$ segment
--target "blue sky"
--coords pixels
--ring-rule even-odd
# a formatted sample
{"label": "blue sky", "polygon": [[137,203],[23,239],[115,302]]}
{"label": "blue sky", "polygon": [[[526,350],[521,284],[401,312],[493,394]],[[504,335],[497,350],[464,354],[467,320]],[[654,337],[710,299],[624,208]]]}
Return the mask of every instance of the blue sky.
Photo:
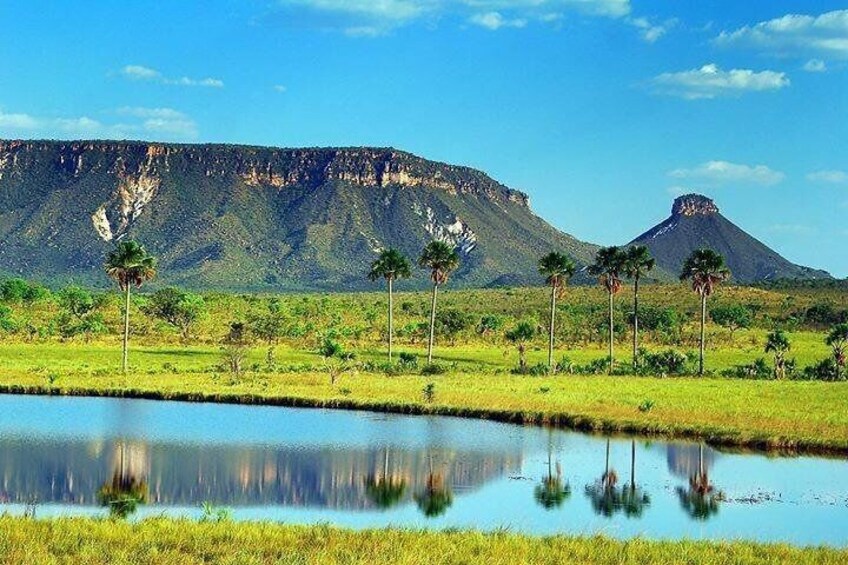
{"label": "blue sky", "polygon": [[487,0],[213,0],[205,2],[118,2],[91,0],[84,4],[14,0],[0,0],[0,61],[0,138],[119,138],[289,146],[377,145],[398,147],[433,159],[480,168],[506,184],[530,193],[533,210],[559,228],[586,240],[605,244],[624,243],[667,216],[673,195],[694,190],[714,197],[725,215],[794,261],[848,275],[848,3],[831,1]]}

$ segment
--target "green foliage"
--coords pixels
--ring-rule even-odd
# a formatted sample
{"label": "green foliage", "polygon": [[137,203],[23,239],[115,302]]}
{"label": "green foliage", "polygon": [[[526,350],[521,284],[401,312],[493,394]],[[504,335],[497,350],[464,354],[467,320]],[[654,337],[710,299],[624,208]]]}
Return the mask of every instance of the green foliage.
{"label": "green foliage", "polygon": [[368,280],[375,281],[379,279],[392,280],[392,281],[411,277],[411,266],[408,258],[396,249],[386,249],[381,251],[379,256],[372,264],[368,274]]}
{"label": "green foliage", "polygon": [[422,390],[423,398],[426,403],[432,403],[435,398],[435,389],[436,385],[432,382],[426,384]]}
{"label": "green foliage", "polygon": [[202,296],[184,291],[174,287],[165,287],[155,292],[150,298],[145,308],[147,314],[164,321],[180,331],[183,339],[189,339],[191,327],[206,313],[206,305]]}
{"label": "green foliage", "polygon": [[480,322],[477,326],[477,333],[483,336],[488,336],[499,331],[503,328],[505,321],[504,316],[493,314],[485,314],[480,318]]}
{"label": "green foliage", "polygon": [[639,404],[638,409],[641,413],[646,413],[651,411],[655,405],[654,401],[650,399],[645,399]]}
{"label": "green foliage", "polygon": [[454,308],[447,308],[437,311],[435,322],[436,333],[441,336],[449,338],[453,341],[462,332],[467,330],[473,326],[473,319],[472,315],[464,311]]}
{"label": "green foliage", "polygon": [[646,374],[653,375],[682,375],[689,371],[687,356],[681,352],[671,349],[664,350],[652,353],[644,350],[640,351],[639,362],[640,371]]}
{"label": "green foliage", "polygon": [[50,294],[49,290],[37,283],[28,281],[20,278],[13,278],[0,281],[0,300],[10,303],[22,303],[31,304],[38,301],[46,299]]}
{"label": "green foliage", "polygon": [[758,358],[753,362],[748,364],[738,365],[721,373],[725,376],[735,378],[765,380],[774,378],[775,374],[773,370],[763,358]]}
{"label": "green foliage", "polygon": [[749,308],[739,304],[729,304],[727,305],[721,305],[713,307],[710,311],[710,317],[717,324],[730,330],[732,336],[737,329],[750,328],[753,316]]}
{"label": "green foliage", "polygon": [[456,270],[460,264],[460,257],[456,248],[451,246],[443,241],[435,240],[427,244],[422,251],[419,261],[419,266],[430,271],[433,284],[440,285],[445,283],[452,272]]}
{"label": "green foliage", "polygon": [[831,382],[836,381],[841,381],[845,380],[845,375],[840,369],[839,365],[831,358],[827,358],[811,366],[805,367],[803,371],[798,377],[802,380],[815,380]]}

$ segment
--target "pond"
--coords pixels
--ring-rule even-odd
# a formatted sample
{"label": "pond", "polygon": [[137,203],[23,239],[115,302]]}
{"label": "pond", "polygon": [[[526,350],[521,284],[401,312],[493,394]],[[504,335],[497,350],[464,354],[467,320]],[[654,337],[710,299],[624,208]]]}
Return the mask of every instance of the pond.
{"label": "pond", "polygon": [[356,528],[385,527],[502,529],[532,534],[602,534],[620,538],[745,539],[848,546],[848,461],[813,457],[773,458],[762,454],[725,453],[696,443],[588,435],[574,432],[447,417],[396,415],[345,411],[118,399],[0,395],[0,512],[41,516],[121,514],[138,518],[157,515],[202,517],[202,505],[226,509],[235,520],[268,520],[286,523],[327,523]]}

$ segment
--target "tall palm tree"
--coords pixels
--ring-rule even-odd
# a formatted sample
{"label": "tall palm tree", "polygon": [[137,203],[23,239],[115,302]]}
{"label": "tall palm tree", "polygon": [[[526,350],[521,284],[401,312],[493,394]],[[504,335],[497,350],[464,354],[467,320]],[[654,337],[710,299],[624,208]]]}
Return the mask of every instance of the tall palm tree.
{"label": "tall palm tree", "polygon": [[707,310],[707,299],[714,291],[718,284],[728,279],[731,274],[722,255],[710,249],[697,249],[685,260],[680,276],[680,281],[691,280],[692,288],[699,296],[701,300],[700,338],[699,361],[699,376],[704,374],[705,331]]}
{"label": "tall palm tree", "polygon": [[638,343],[639,321],[639,283],[641,277],[651,271],[655,265],[655,260],[646,246],[638,245],[633,245],[626,252],[626,257],[624,267],[624,272],[627,277],[633,280],[634,296],[633,329],[633,363],[634,369],[638,369]]}
{"label": "tall palm tree", "polygon": [[388,293],[388,360],[391,364],[393,345],[393,281],[403,278],[409,278],[411,275],[411,267],[409,261],[406,256],[396,249],[386,249],[381,251],[378,257],[372,264],[368,276],[368,280],[375,281],[382,278],[386,280]]}
{"label": "tall palm tree", "polygon": [[460,259],[457,249],[442,241],[434,240],[425,246],[419,259],[419,265],[431,271],[430,277],[433,284],[428,345],[428,355],[427,360],[428,364],[432,364],[437,296],[438,287],[447,282],[450,274],[459,267]]}
{"label": "tall palm tree", "polygon": [[129,311],[130,307],[130,291],[132,286],[140,287],[144,283],[154,278],[156,274],[156,262],[154,257],[149,254],[141,244],[133,240],[127,240],[119,243],[116,248],[108,254],[104,268],[108,276],[116,282],[125,295],[122,369],[126,374],[128,367]]}
{"label": "tall palm tree", "polygon": [[553,372],[554,366],[553,361],[555,326],[556,299],[564,293],[565,286],[575,271],[575,266],[573,261],[565,255],[557,252],[551,252],[541,258],[538,265],[539,273],[545,277],[545,281],[551,288],[551,299],[550,314],[548,360],[549,372]]}
{"label": "tall palm tree", "polygon": [[614,297],[620,290],[622,285],[621,276],[627,256],[618,246],[603,247],[597,252],[595,263],[589,266],[589,273],[599,278],[599,283],[608,291],[609,305],[609,372],[612,373],[614,365]]}
{"label": "tall palm tree", "polygon": [[839,323],[832,327],[826,339],[826,344],[832,348],[833,355],[837,370],[838,377],[841,378],[846,364],[846,348],[848,348],[848,323]]}
{"label": "tall palm tree", "polygon": [[782,330],[778,329],[768,334],[764,352],[774,354],[774,372],[775,378],[780,379],[785,376],[786,366],[785,354],[790,348],[790,344],[789,340]]}

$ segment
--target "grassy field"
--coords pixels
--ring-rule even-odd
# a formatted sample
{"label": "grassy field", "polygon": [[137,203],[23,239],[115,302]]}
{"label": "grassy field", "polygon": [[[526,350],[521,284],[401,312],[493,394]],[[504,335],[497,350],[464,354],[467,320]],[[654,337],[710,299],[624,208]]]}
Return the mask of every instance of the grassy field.
{"label": "grassy field", "polygon": [[356,532],[324,526],[289,526],[255,523],[206,523],[159,519],[134,523],[84,519],[36,520],[0,516],[0,564],[62,564],[85,565],[120,563],[125,564],[188,565],[205,563],[254,564],[284,563],[289,564],[410,564],[469,563],[510,564],[517,563],[550,564],[573,563],[586,564],[696,563],[705,565],[731,563],[762,564],[774,563],[811,564],[840,564],[848,561],[848,551],[822,548],[796,548],[785,545],[765,545],[740,541],[716,543],[687,541],[665,542],[636,539],[622,542],[602,537],[578,538],[564,536],[536,538],[507,533],[485,534],[474,532],[426,532],[388,529]]}
{"label": "grassy field", "polygon": [[[389,375],[352,370],[343,374],[333,385],[327,372],[318,370],[232,374],[221,372],[192,370],[190,361],[183,367],[124,375],[114,367],[115,349],[97,349],[87,352],[83,363],[73,347],[47,352],[33,347],[0,373],[0,391],[15,392],[132,396],[152,398],[338,407],[482,417],[522,423],[548,423],[588,430],[647,433],[703,438],[716,443],[766,448],[848,451],[848,383],[769,381],[684,377],[666,378],[590,375],[525,376],[502,373],[449,372],[443,375]],[[89,365],[89,369],[61,371],[62,364],[50,356],[68,354],[67,367]],[[195,360],[195,353],[169,349],[163,356],[174,361],[182,355]],[[434,383],[434,398],[429,402],[421,392],[428,383]],[[35,368],[21,367],[28,362],[41,364]],[[162,352],[148,351],[151,358]]]}

